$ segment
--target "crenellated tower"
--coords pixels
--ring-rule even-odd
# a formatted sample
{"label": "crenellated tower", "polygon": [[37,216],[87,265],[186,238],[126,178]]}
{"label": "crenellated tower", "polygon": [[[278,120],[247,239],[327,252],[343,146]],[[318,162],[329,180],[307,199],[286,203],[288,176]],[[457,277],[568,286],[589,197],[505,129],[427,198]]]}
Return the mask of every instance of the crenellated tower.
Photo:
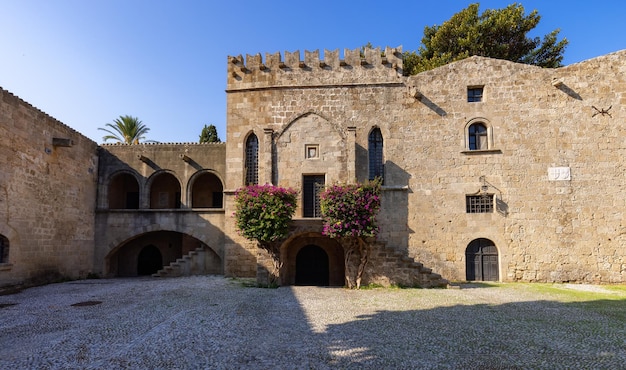
{"label": "crenellated tower", "polygon": [[308,87],[342,85],[377,84],[394,83],[402,77],[402,46],[394,48],[386,47],[383,51],[379,48],[353,49],[345,49],[342,59],[338,49],[333,51],[325,50],[321,59],[319,50],[305,51],[303,60],[299,51],[284,53],[284,58],[278,53],[271,54],[267,52],[264,61],[260,53],[255,55],[247,55],[245,59],[240,55],[235,57],[228,56],[228,65],[227,91],[281,87]]}

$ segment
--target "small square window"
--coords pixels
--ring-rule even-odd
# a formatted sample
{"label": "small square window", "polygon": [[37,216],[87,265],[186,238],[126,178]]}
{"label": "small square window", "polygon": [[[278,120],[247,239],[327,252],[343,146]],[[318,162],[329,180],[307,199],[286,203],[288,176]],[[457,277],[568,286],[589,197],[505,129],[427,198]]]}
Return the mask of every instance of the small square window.
{"label": "small square window", "polygon": [[493,213],[494,207],[494,199],[493,194],[482,194],[480,195],[466,195],[466,213]]}
{"label": "small square window", "polygon": [[467,101],[470,102],[481,102],[483,97],[483,87],[468,87],[467,92]]}
{"label": "small square window", "polygon": [[319,145],[317,144],[309,144],[305,145],[305,158],[308,159],[312,159],[319,158]]}

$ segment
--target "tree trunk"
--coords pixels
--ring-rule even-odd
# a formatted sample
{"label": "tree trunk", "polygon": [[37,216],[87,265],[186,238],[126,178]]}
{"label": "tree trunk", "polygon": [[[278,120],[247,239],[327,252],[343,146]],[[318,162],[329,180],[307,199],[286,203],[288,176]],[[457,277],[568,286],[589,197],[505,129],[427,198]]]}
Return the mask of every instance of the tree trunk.
{"label": "tree trunk", "polygon": [[368,247],[366,243],[359,237],[357,237],[357,242],[359,250],[360,256],[360,262],[359,266],[357,270],[356,281],[356,289],[359,289],[363,274],[365,266],[368,260]]}
{"label": "tree trunk", "polygon": [[280,242],[263,242],[259,243],[261,248],[267,251],[270,256],[272,260],[272,268],[269,272],[269,286],[276,286],[280,285],[280,270],[282,267],[282,263],[280,253]]}

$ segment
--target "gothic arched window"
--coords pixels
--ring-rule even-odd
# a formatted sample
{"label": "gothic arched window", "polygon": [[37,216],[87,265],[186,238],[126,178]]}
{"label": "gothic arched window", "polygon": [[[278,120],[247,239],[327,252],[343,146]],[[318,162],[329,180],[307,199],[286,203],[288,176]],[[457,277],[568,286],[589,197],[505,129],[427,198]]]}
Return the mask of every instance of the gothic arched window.
{"label": "gothic arched window", "polygon": [[379,128],[374,128],[369,135],[368,143],[369,165],[369,179],[372,180],[378,177],[382,180],[384,176],[383,143],[383,138],[381,132]]}
{"label": "gothic arched window", "polygon": [[258,184],[258,139],[255,134],[250,134],[246,140],[245,163],[245,185],[254,185]]}

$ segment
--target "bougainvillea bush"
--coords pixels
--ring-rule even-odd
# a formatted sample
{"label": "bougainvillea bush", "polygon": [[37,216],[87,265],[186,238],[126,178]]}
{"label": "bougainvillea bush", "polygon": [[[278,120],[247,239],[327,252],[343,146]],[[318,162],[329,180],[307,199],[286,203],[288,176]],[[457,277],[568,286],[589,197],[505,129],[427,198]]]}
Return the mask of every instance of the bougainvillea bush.
{"label": "bougainvillea bush", "polygon": [[236,192],[235,201],[235,211],[236,227],[245,238],[257,241],[259,246],[268,252],[272,259],[273,269],[270,273],[269,280],[271,286],[279,284],[279,272],[282,265],[280,254],[280,244],[287,236],[289,232],[289,226],[297,205],[297,191],[267,184],[265,185],[252,185],[241,188]]}
{"label": "bougainvillea bush", "polygon": [[[359,288],[366,263],[368,259],[368,245],[363,238],[375,238],[379,230],[376,219],[380,206],[380,189],[381,183],[378,179],[362,184],[333,185],[320,194],[320,201],[322,216],[324,221],[323,234],[339,240],[344,248],[345,272],[345,278],[348,288]],[[352,255],[355,250],[359,252],[359,263],[354,280],[352,276]]]}
{"label": "bougainvillea bush", "polygon": [[295,212],[297,201],[297,192],[293,190],[266,184],[267,185],[252,185],[241,188],[236,192],[235,201],[235,211],[236,225],[241,234],[248,239],[262,242],[274,242],[285,238],[289,230],[289,224]]}
{"label": "bougainvillea bush", "polygon": [[324,223],[323,234],[333,238],[354,237],[375,237],[379,231],[376,220],[376,216],[380,208],[380,182],[376,181],[373,181],[363,184],[332,185],[320,194],[320,202]]}

